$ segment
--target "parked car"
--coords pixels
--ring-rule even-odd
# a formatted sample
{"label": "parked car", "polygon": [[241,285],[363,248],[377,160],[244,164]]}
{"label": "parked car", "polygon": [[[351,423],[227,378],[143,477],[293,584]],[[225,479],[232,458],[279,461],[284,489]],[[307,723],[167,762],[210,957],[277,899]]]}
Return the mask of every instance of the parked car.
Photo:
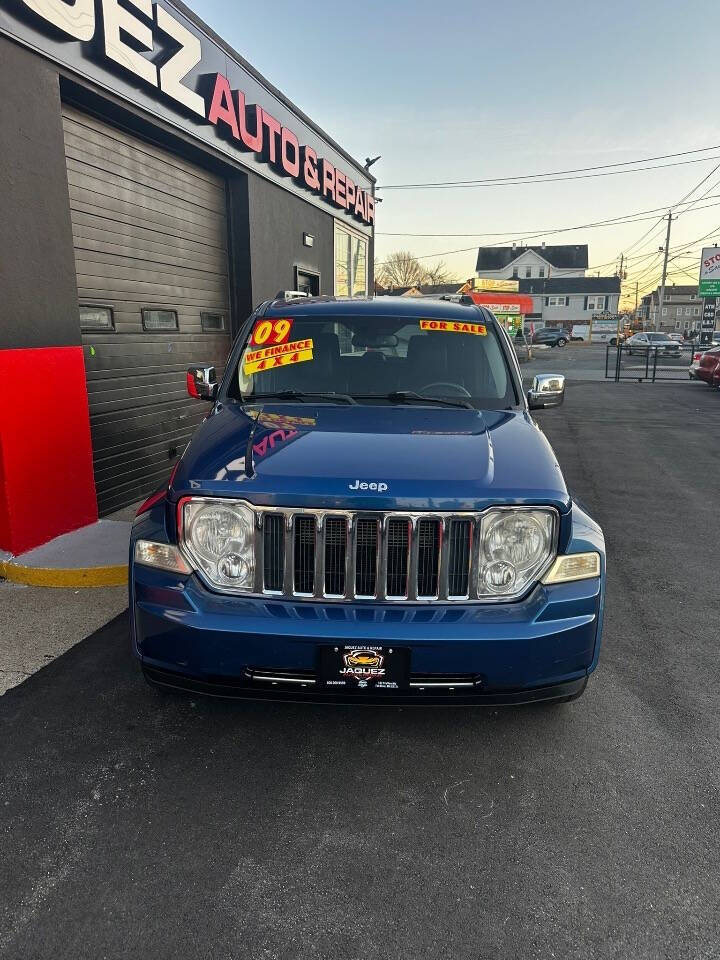
{"label": "parked car", "polygon": [[686,341],[683,335],[679,333],[669,333],[668,338],[680,344],[682,344]]}
{"label": "parked car", "polygon": [[691,379],[696,379],[701,380],[711,386],[716,387],[720,386],[720,346],[703,352],[696,352],[693,357],[693,361],[689,371]]}
{"label": "parked car", "polygon": [[570,332],[562,328],[550,327],[545,327],[535,331],[532,337],[532,343],[547,345],[553,347],[564,347],[570,339]]}
{"label": "parked car", "polygon": [[646,355],[656,350],[659,354],[665,355],[680,356],[681,348],[679,343],[669,338],[666,334],[657,332],[641,332],[634,335],[625,342],[625,349],[629,355],[638,354]]}
{"label": "parked car", "polygon": [[[527,412],[563,403],[565,378],[555,374],[537,376],[526,394],[510,338],[488,310],[469,304],[408,299],[340,300],[330,298],[262,303],[240,331],[219,384],[212,366],[188,370],[188,393],[207,402],[209,409],[167,483],[140,508],[131,534],[130,597],[132,648],[150,685],[223,696],[360,701],[504,703],[570,699],[580,695],[598,662],[605,587],[605,552],[602,531],[569,492],[549,442]],[[393,352],[403,340],[408,347],[400,357]]]}

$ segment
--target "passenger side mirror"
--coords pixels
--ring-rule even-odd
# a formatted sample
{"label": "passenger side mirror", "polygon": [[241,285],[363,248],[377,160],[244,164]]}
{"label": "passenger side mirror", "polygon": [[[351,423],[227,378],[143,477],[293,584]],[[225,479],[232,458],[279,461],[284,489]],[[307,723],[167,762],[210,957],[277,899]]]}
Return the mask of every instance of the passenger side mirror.
{"label": "passenger side mirror", "polygon": [[552,374],[542,374],[534,377],[531,388],[527,395],[529,409],[540,409],[559,406],[563,403],[565,391],[565,376]]}
{"label": "passenger side mirror", "polygon": [[216,371],[214,366],[190,367],[187,372],[187,392],[191,397],[214,402],[217,392],[218,385]]}

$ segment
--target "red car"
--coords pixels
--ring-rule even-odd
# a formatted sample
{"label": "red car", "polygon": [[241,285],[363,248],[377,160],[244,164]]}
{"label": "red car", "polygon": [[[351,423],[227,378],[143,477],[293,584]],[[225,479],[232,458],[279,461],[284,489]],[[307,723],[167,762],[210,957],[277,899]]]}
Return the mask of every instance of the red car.
{"label": "red car", "polygon": [[697,379],[702,380],[712,387],[720,387],[720,346],[709,350],[699,355],[693,356],[692,376]]}

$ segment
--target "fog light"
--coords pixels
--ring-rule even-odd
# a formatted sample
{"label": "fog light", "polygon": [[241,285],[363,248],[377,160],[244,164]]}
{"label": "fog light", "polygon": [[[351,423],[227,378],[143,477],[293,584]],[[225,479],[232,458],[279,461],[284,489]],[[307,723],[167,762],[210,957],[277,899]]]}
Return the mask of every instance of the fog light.
{"label": "fog light", "polygon": [[224,556],[218,563],[218,572],[225,579],[241,583],[245,581],[249,574],[249,565],[239,554],[231,553]]}
{"label": "fog light", "polygon": [[515,569],[510,563],[503,561],[496,561],[486,567],[484,573],[484,580],[486,585],[490,591],[510,592],[515,583],[516,577]]}

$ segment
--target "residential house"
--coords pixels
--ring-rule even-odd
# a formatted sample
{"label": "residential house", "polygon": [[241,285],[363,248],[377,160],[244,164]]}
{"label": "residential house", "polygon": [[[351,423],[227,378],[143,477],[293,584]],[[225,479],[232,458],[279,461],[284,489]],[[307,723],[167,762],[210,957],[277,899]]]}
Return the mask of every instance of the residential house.
{"label": "residential house", "polygon": [[638,317],[647,329],[658,329],[664,332],[685,332],[699,329],[701,325],[703,304],[702,299],[698,295],[698,285],[680,285],[670,284],[666,286],[662,314],[658,317],[660,294],[660,287],[643,297],[638,310]]}
{"label": "residential house", "polygon": [[588,267],[588,245],[571,245],[549,246],[543,244],[536,246],[525,246],[513,244],[512,247],[481,247],[478,252],[476,271],[478,277],[493,279],[513,279],[517,280],[544,279],[552,277],[583,277]]}
{"label": "residential house", "polygon": [[601,277],[588,275],[588,246],[584,244],[551,246],[543,244],[537,246],[514,245],[510,247],[481,247],[478,252],[477,273],[478,278],[518,280],[518,293],[533,296],[533,312],[524,314],[524,320],[539,326],[562,326],[570,330],[573,324],[589,323],[593,316],[618,313],[621,283],[619,277]]}
{"label": "residential house", "polygon": [[572,277],[553,277],[549,279],[519,280],[519,293],[533,296],[533,312],[524,316],[525,322],[533,322],[538,325],[559,326],[571,331],[573,324],[586,324],[599,314],[618,315],[621,289],[621,278],[588,276]]}

